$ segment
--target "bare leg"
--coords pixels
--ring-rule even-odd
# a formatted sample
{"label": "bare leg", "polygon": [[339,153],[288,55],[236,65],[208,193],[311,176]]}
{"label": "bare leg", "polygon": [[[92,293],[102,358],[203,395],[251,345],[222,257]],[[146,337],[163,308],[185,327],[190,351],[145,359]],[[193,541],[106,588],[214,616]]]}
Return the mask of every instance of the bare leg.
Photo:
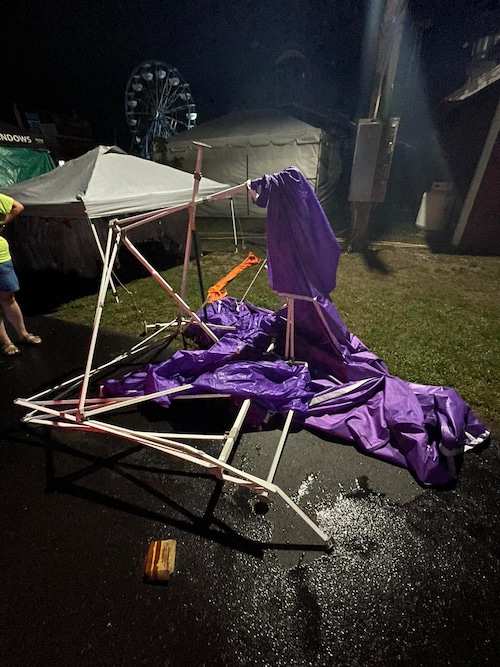
{"label": "bare leg", "polygon": [[0,316],[0,344],[1,344],[3,348],[5,345],[9,345],[12,342],[6,330],[5,325],[3,319],[4,318]]}
{"label": "bare leg", "polygon": [[[22,312],[12,292],[0,292],[0,306],[3,316],[14,328],[21,340],[28,341],[29,338],[33,338],[36,340],[31,340],[32,343],[36,344],[40,342],[39,337],[34,337],[27,331]],[[5,326],[2,321],[3,328],[5,332]],[[1,326],[0,328],[0,336],[2,335]],[[5,333],[8,340],[8,337],[6,331]]]}
{"label": "bare leg", "polygon": [[0,347],[3,353],[8,356],[19,354],[19,350],[12,342],[6,330],[3,318],[0,310]]}

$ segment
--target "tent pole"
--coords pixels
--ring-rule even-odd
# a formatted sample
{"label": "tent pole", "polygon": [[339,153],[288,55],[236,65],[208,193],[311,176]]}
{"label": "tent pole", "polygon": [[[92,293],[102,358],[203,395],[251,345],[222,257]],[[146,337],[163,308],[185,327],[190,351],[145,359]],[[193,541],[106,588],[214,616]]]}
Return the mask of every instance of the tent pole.
{"label": "tent pole", "polygon": [[200,252],[198,236],[196,230],[193,230],[192,235],[195,252],[195,256],[197,269],[198,279],[202,304],[206,321],[208,321],[208,317],[206,307],[206,292],[204,288],[202,272],[200,258]]}
{"label": "tent pole", "polygon": [[231,214],[232,217],[233,235],[235,247],[235,252],[238,252],[238,242],[236,226],[235,213],[234,201],[232,197],[230,200]]}
{"label": "tent pole", "polygon": [[287,319],[286,326],[285,349],[285,356],[288,361],[294,361],[295,353],[294,328],[294,296],[287,295],[286,299],[287,303]]}
{"label": "tent pole", "polygon": [[[105,262],[104,261],[104,252],[102,246],[94,221],[87,216],[87,219],[90,225],[99,253],[101,257],[101,261]],[[112,277],[110,280],[110,286],[114,297],[116,302],[119,303],[119,299],[116,288],[114,284]]]}
{"label": "tent pole", "polygon": [[[305,301],[313,304],[320,320],[324,327],[332,343],[335,347],[344,361],[345,361],[345,356],[337,339],[331,330],[327,322],[318,302],[318,297],[312,297],[297,295],[292,295],[284,293],[280,293],[279,296],[286,299],[287,307],[287,336],[290,328],[290,333],[294,328],[294,304],[295,300]],[[288,308],[290,301],[292,302],[292,307],[291,312]],[[287,355],[287,346],[284,354]],[[285,347],[287,344],[285,341]]]}
{"label": "tent pole", "polygon": [[259,276],[261,271],[265,268],[267,269],[267,257],[260,265],[255,275],[244,294],[240,300],[240,303],[244,302],[252,288]]}
{"label": "tent pole", "polygon": [[[193,235],[195,231],[195,226],[196,200],[199,188],[199,184],[201,179],[201,167],[203,155],[203,148],[210,146],[197,142],[193,142],[197,147],[197,153],[191,202],[189,209],[188,227],[187,232],[183,271],[182,279],[181,283],[180,296],[184,299],[186,291],[188,273]],[[204,301],[205,295],[202,295],[202,302]]]}
{"label": "tent pole", "polygon": [[[48,417],[31,419],[31,423],[56,427],[88,431],[115,436],[159,451],[177,458],[202,467],[223,482],[228,482],[248,489],[254,492],[267,503],[270,494],[275,494],[283,499],[286,505],[298,515],[322,540],[326,549],[330,549],[332,545],[331,539],[285,492],[270,479],[275,473],[275,468],[281,455],[286,438],[286,432],[280,439],[268,479],[259,478],[232,465],[227,463],[227,458],[239,434],[250,399],[246,399],[229,434],[215,438],[224,443],[218,459],[202,450],[175,439],[176,434],[138,431],[88,418],[83,424],[79,423],[78,416],[70,413],[62,414],[47,406],[39,406],[46,415],[56,417],[50,421]],[[285,427],[287,433],[290,426],[293,411],[289,411]],[[28,407],[33,407],[22,399],[18,399],[17,404]],[[63,417],[65,421],[57,421]],[[198,437],[195,433],[194,440]]]}
{"label": "tent pole", "polygon": [[[107,243],[104,258],[104,265],[95,313],[88,355],[81,387],[77,413],[78,419],[83,420],[85,402],[87,395],[98,332],[104,306],[105,298],[109,283],[111,278],[111,274],[118,248],[121,231],[116,232],[109,222]],[[113,250],[111,250],[113,233],[116,233],[116,238]]]}
{"label": "tent pole", "polygon": [[[132,216],[116,221],[123,230],[129,230],[155,220],[158,220],[166,216],[189,208],[193,202],[189,201],[178,205],[167,208],[160,209],[144,214],[145,213]],[[247,191],[249,186],[249,181],[236,186],[232,186],[224,190],[218,192],[211,195],[207,195],[197,201],[197,204],[204,203],[208,203],[222,199],[226,199],[230,198],[234,195]]]}
{"label": "tent pole", "polygon": [[274,480],[278,466],[286,441],[294,414],[294,410],[289,410],[287,415],[281,436],[277,446],[271,467],[268,474],[267,481],[271,483],[275,481]]}
{"label": "tent pole", "polygon": [[190,316],[190,321],[195,321],[209,337],[214,342],[218,342],[218,338],[206,323],[201,320],[198,315],[194,312],[180,295],[176,293],[174,289],[170,285],[160,274],[144,257],[125,235],[123,239],[123,243],[156,280],[178,304],[181,310]]}
{"label": "tent pole", "polygon": [[189,208],[189,216],[186,237],[185,250],[184,255],[183,270],[181,282],[180,294],[183,299],[186,293],[187,281],[191,251],[192,238],[190,222],[191,218],[191,205]]}

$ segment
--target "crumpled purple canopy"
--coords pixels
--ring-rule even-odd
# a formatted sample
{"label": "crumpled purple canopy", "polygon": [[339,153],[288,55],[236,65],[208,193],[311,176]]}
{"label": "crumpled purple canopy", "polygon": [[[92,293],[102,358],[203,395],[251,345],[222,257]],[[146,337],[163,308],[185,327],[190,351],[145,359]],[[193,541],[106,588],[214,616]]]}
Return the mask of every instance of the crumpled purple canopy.
{"label": "crumpled purple canopy", "polygon": [[[199,316],[209,322],[235,328],[207,349],[176,352],[169,360],[106,383],[103,391],[109,396],[141,395],[187,384],[193,384],[192,393],[210,392],[251,399],[262,408],[263,417],[267,412],[284,413],[293,409],[296,421],[353,444],[367,454],[410,470],[423,485],[434,486],[450,482],[457,476],[451,458],[487,438],[490,433],[452,388],[420,385],[392,376],[383,362],[349,331],[328,295],[335,283],[339,247],[312,189],[297,169],[291,168],[251,183],[259,195],[256,203],[268,205],[268,265],[273,267],[272,287],[278,291],[307,298],[295,300],[294,324],[295,356],[303,363],[283,361],[287,308],[274,312],[227,297],[208,306]],[[191,326],[191,332],[202,345],[206,340],[199,329]],[[171,399],[163,397],[156,399],[166,407]],[[267,351],[272,342],[274,346],[272,353]]]}
{"label": "crumpled purple canopy", "polygon": [[340,252],[340,248],[327,218],[309,183],[297,168],[291,167],[278,173],[265,176],[251,183],[251,187],[257,194],[256,205],[267,208],[266,238],[268,271],[270,286],[275,292],[303,296],[329,295],[336,285],[336,273]]}

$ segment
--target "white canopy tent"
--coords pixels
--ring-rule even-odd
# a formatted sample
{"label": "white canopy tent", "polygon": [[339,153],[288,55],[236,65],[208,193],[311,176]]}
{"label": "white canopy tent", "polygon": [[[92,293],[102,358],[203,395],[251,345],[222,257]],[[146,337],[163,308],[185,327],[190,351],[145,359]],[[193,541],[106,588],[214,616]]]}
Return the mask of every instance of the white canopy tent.
{"label": "white canopy tent", "polygon": [[[129,155],[116,146],[99,146],[82,156],[70,161],[49,173],[11,186],[5,190],[8,194],[22,202],[28,215],[32,216],[64,218],[86,216],[91,219],[127,215],[132,213],[169,208],[190,201],[193,187],[193,179],[191,174],[138,157]],[[229,186],[203,178],[199,186],[198,199],[224,190]]]}
{"label": "white canopy tent", "polygon": [[[188,131],[172,136],[166,146],[166,158],[170,164],[191,173],[196,159],[196,146],[192,142],[201,142],[210,146],[203,159],[203,173],[210,178],[233,185],[271,173],[275,173],[292,165],[296,166],[306,178],[316,193],[323,207],[333,196],[333,188],[341,174],[341,165],[339,147],[328,133],[317,127],[275,109],[236,111],[200,125]],[[253,206],[247,194],[243,193],[234,198],[239,217],[265,217],[265,211]],[[214,209],[219,216],[229,216],[229,209],[220,202],[214,207],[200,206],[197,216],[214,216]]]}
{"label": "white canopy tent", "polygon": [[[14,257],[25,270],[55,268],[65,271],[70,269],[88,278],[101,272],[96,262],[100,256],[107,220],[119,216],[173,208],[191,202],[194,175],[141,158],[129,155],[116,146],[99,146],[94,149],[46,174],[5,188],[4,192],[21,202],[25,208],[24,214],[7,230]],[[166,236],[183,245],[186,233],[186,224],[182,225],[175,219],[159,217],[155,223],[134,231],[132,237],[135,243]],[[197,201],[203,201],[205,197],[225,191],[229,186],[203,177],[199,182]],[[92,241],[93,234],[99,245]]]}

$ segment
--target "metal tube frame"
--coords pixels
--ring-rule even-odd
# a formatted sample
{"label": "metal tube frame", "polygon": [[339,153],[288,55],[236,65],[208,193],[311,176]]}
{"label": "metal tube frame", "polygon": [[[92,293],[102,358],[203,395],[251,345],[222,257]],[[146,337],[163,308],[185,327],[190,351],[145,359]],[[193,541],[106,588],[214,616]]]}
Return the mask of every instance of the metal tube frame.
{"label": "metal tube frame", "polygon": [[[187,322],[195,321],[214,342],[219,338],[194,312],[127,238],[126,231],[177,210],[190,207],[189,237],[194,227],[194,217],[199,180],[195,177],[192,200],[186,205],[143,216],[134,216],[126,220],[109,222],[106,246],[103,252],[103,267],[84,373],[28,398],[17,398],[14,403],[30,410],[23,418],[24,423],[56,428],[93,432],[112,435],[155,449],[172,456],[200,466],[222,481],[246,487],[267,500],[270,494],[275,494],[307,524],[324,543],[325,548],[331,548],[331,541],[321,529],[274,481],[293,416],[293,410],[288,413],[283,432],[277,445],[270,471],[266,479],[252,475],[227,463],[234,451],[251,404],[250,398],[244,400],[229,432],[218,435],[148,432],[126,428],[95,419],[99,415],[104,415],[161,397],[167,397],[171,400],[228,399],[229,395],[204,394],[192,395],[193,386],[189,383],[176,388],[134,397],[89,397],[90,380],[107,370],[132,356],[148,349],[157,332],[124,353],[97,368],[93,366],[101,319],[116,257],[121,242],[141,262],[155,279],[179,305],[188,318]],[[211,456],[201,449],[188,444],[182,440],[217,441],[222,446],[218,457]],[[244,184],[206,198],[205,201],[227,197],[249,186]],[[287,326],[288,345],[293,354],[293,323],[291,319]],[[187,243],[182,281],[187,281],[187,267],[190,251]],[[199,147],[197,169],[201,166],[202,147]],[[293,299],[289,299],[289,305],[293,312]],[[77,392],[77,397],[68,397]]]}
{"label": "metal tube frame", "polygon": [[[244,399],[231,429],[224,434],[208,435],[204,434],[138,431],[90,418],[95,415],[125,408],[156,397],[169,395],[173,399],[180,393],[193,388],[189,384],[181,387],[134,398],[115,398],[87,399],[87,406],[94,406],[84,412],[84,419],[79,401],[69,399],[57,400],[16,399],[15,403],[33,411],[23,421],[30,424],[55,428],[78,430],[115,436],[145,446],[152,448],[179,459],[198,465],[223,482],[228,482],[250,489],[262,500],[268,501],[270,494],[275,494],[310,527],[323,542],[326,549],[331,548],[331,540],[324,532],[274,481],[275,475],[293,416],[293,410],[288,413],[284,430],[277,445],[270,471],[266,479],[248,473],[226,462],[234,450],[251,403],[250,399]],[[198,448],[183,442],[184,439],[218,442],[222,445],[219,456],[215,457]],[[188,396],[193,400],[200,398],[227,399],[226,395],[213,395]]]}

